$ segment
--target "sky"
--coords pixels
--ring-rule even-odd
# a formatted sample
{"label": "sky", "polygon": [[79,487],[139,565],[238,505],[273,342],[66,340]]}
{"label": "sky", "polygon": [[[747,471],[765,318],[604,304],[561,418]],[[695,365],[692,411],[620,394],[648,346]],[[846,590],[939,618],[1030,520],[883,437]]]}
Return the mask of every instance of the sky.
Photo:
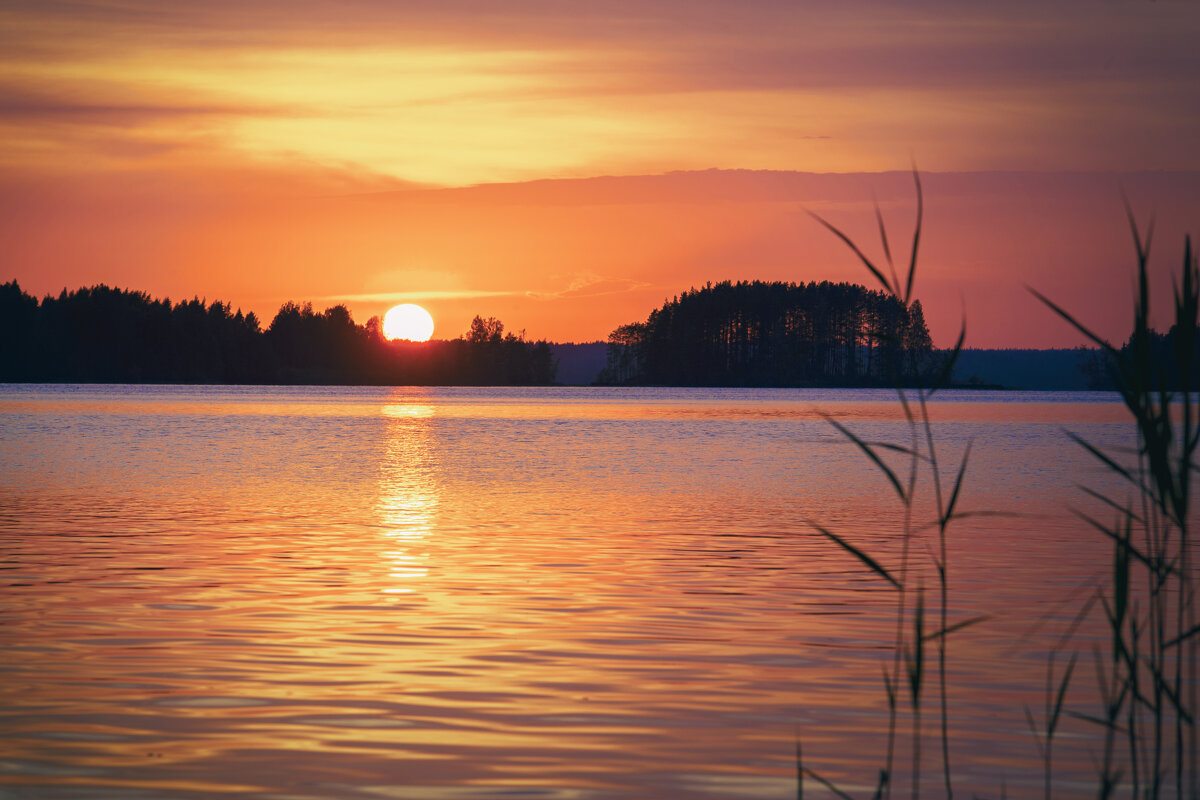
{"label": "sky", "polygon": [[1123,196],[1143,224],[1156,220],[1153,266],[1161,307],[1186,234],[1200,230],[1200,5],[1182,2],[839,3],[693,0],[572,2],[215,0],[194,4],[118,0],[83,2],[3,0],[0,10],[0,274],[38,296],[102,282],[181,300],[195,295],[255,311],[267,323],[287,300],[347,304],[360,323],[396,302],[418,302],[433,312],[439,339],[461,335],[473,315],[495,316],[534,339],[596,341],[688,288],[719,280],[852,280],[870,285],[870,276],[807,212],[817,212],[881,255],[872,203],[879,202],[896,253],[912,231],[914,203],[911,167],[919,168],[927,205],[916,285],[937,344],[950,345],[965,320],[970,345],[983,347],[1075,346],[1081,338],[1032,299],[1027,287],[1041,289],[1112,339],[1123,340],[1130,318],[1133,253]]}

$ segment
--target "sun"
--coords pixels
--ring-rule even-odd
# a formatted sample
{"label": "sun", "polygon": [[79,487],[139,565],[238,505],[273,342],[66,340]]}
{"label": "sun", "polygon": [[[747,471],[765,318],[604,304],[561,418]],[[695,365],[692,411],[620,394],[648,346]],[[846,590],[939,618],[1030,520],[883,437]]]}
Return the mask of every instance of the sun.
{"label": "sun", "polygon": [[434,329],[434,322],[430,314],[423,308],[414,304],[402,304],[391,308],[385,314],[382,327],[385,338],[389,340],[400,339],[414,341],[428,341],[432,336]]}

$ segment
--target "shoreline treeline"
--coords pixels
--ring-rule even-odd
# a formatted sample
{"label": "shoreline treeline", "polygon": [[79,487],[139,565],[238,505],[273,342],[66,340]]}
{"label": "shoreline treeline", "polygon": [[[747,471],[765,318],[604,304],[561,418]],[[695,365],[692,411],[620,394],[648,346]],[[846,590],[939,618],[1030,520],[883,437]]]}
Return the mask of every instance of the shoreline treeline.
{"label": "shoreline treeline", "polygon": [[1179,334],[1177,325],[1172,325],[1165,334],[1148,328],[1140,338],[1130,337],[1114,354],[1101,350],[1088,351],[1082,359],[1080,369],[1086,377],[1088,388],[1094,390],[1121,391],[1123,380],[1113,359],[1123,359],[1148,365],[1147,379],[1151,388],[1162,391],[1180,391],[1182,386],[1200,387],[1200,360],[1192,361],[1185,349],[1191,345],[1185,343]]}
{"label": "shoreline treeline", "polygon": [[528,342],[522,333],[506,333],[499,319],[476,317],[469,331],[456,340],[421,342],[385,341],[377,316],[362,325],[356,324],[343,304],[317,312],[310,304],[285,303],[265,330],[254,313],[245,314],[218,300],[210,304],[197,298],[173,304],[169,299],[153,299],[147,293],[99,285],[38,299],[22,291],[15,280],[0,286],[0,382],[450,385],[540,385],[554,383],[556,365],[548,342]]}
{"label": "shoreline treeline", "polygon": [[852,283],[724,282],[685,292],[651,313],[647,321],[620,326],[609,335],[608,364],[599,382],[624,385],[729,386],[889,386],[923,383],[939,364],[918,300],[907,306],[894,297]]}

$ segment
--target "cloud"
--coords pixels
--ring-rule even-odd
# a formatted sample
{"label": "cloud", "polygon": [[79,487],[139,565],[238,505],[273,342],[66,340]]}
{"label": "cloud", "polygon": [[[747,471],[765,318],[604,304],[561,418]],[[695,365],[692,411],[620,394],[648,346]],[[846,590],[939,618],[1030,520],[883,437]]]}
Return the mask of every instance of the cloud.
{"label": "cloud", "polygon": [[322,301],[336,301],[358,303],[392,303],[510,297],[523,297],[538,300],[596,297],[634,291],[649,287],[651,284],[643,281],[623,278],[607,278],[590,274],[576,277],[564,289],[547,291],[464,289],[435,290],[431,289],[412,291],[334,294],[316,298]]}
{"label": "cloud", "polygon": [[238,120],[287,116],[295,111],[270,103],[258,104],[204,92],[180,91],[88,77],[39,76],[22,80],[11,75],[0,81],[0,163],[24,167],[41,165],[56,173],[66,167],[80,174],[104,169],[139,168],[177,169],[201,159],[211,168],[234,159],[235,148],[231,147],[231,128]]}
{"label": "cloud", "polygon": [[598,297],[636,291],[649,287],[653,284],[639,280],[624,278],[611,278],[590,274],[575,277],[565,289],[548,292],[529,292],[528,296],[539,299],[551,300],[556,299]]}
{"label": "cloud", "polygon": [[394,303],[445,300],[456,300],[493,297],[503,297],[526,296],[528,292],[512,290],[481,290],[462,289],[458,290],[429,290],[405,292],[355,293],[327,295],[316,299],[324,301],[338,301],[360,303]]}
{"label": "cloud", "polygon": [[177,94],[171,98],[153,99],[146,97],[131,97],[130,88],[109,82],[85,81],[60,82],[55,89],[46,88],[38,82],[22,84],[9,79],[0,83],[0,121],[16,121],[23,124],[70,121],[126,127],[168,118],[218,116],[278,115],[295,112],[276,106],[208,102],[203,98],[190,94],[183,103]]}
{"label": "cloud", "polygon": [[[0,12],[0,64],[6,76],[0,118],[0,142],[14,159],[65,163],[96,155],[133,164],[188,146],[202,136],[231,151],[269,159],[288,154],[322,164],[344,164],[421,183],[458,185],[548,177],[630,174],[719,166],[842,172],[902,168],[914,152],[925,169],[994,169],[1197,168],[1200,114],[1193,101],[1200,88],[1200,8],[1181,4],[1115,5],[1013,3],[986,5],[937,2],[838,4],[778,0],[551,3],[540,0],[447,0],[439,4],[362,0],[351,5],[313,0],[213,0],[205,3],[13,1]],[[95,132],[129,139],[135,146],[88,144]]]}

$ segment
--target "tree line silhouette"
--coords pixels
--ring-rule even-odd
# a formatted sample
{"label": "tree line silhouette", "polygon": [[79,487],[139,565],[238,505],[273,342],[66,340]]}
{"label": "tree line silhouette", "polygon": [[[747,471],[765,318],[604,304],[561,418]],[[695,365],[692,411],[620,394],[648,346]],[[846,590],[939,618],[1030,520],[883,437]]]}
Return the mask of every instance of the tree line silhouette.
{"label": "tree line silhouette", "polygon": [[317,312],[310,304],[285,303],[265,330],[254,313],[245,314],[218,300],[210,304],[197,298],[173,304],[169,299],[153,299],[146,293],[97,285],[38,300],[24,292],[15,280],[0,286],[0,382],[113,382],[426,385],[540,385],[554,382],[556,364],[548,343],[527,341],[522,333],[506,333],[499,319],[476,317],[465,335],[453,340],[417,343],[385,340],[378,316],[359,326],[343,304]]}
{"label": "tree line silhouette", "polygon": [[1194,359],[1187,337],[1180,335],[1175,324],[1164,333],[1148,328],[1136,336],[1132,336],[1114,352],[1098,349],[1081,351],[1080,370],[1085,374],[1088,389],[1114,391],[1130,387],[1132,379],[1120,370],[1120,363],[1138,363],[1148,365],[1146,372],[1153,391],[1194,391],[1194,387],[1200,387],[1200,359]]}
{"label": "tree line silhouette", "polygon": [[897,298],[851,283],[724,282],[687,291],[652,312],[646,321],[620,326],[609,335],[608,362],[599,382],[613,384],[705,386],[887,386],[921,383],[938,364],[919,301],[906,308]]}
{"label": "tree line silhouette", "polygon": [[[311,304],[284,303],[265,330],[254,313],[245,314],[220,301],[152,299],[147,293],[99,285],[37,299],[23,292],[15,280],[0,286],[0,382],[119,382],[418,385],[541,385],[554,383],[557,364],[549,343],[527,341],[522,333],[506,332],[500,320],[476,316],[467,332],[455,340],[418,343],[385,340],[378,316],[359,326],[343,304],[317,312]],[[647,321],[618,327],[609,337],[606,366],[597,382],[612,384],[743,386],[869,386],[919,382],[938,362],[918,301],[907,308],[886,294],[848,283],[725,282],[687,291],[651,313]]]}

